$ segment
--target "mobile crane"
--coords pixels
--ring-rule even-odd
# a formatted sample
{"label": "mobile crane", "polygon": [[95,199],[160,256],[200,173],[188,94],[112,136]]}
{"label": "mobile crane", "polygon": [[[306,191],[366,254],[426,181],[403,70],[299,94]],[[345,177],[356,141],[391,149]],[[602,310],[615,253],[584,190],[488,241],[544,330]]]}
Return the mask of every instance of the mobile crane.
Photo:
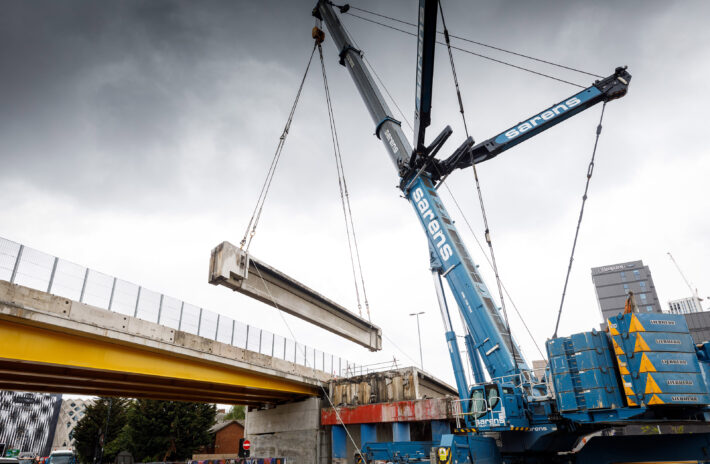
{"label": "mobile crane", "polygon": [[[435,157],[453,132],[448,126],[427,146],[424,133],[430,121],[438,0],[419,0],[419,15],[414,138],[412,147],[387,105],[357,49],[340,22],[336,9],[344,13],[349,6],[337,6],[327,0],[319,0],[312,14],[325,24],[338,50],[340,63],[348,70],[374,122],[376,136],[381,139],[397,171],[403,196],[411,203],[427,236],[431,270],[459,396],[456,413],[458,425],[452,434],[444,435],[440,442],[422,442],[402,444],[400,453],[397,443],[366,443],[360,452],[367,462],[516,463],[710,462],[710,408],[710,343],[695,346],[682,316],[667,314],[623,314],[609,320],[609,332],[594,331],[547,340],[549,366],[544,374],[536,375],[528,366],[436,191],[440,184],[451,172],[486,161],[596,104],[622,98],[627,92],[631,76],[623,66],[611,75],[476,145],[469,137],[447,158],[440,160]],[[468,385],[442,281],[446,279],[465,326],[464,340],[475,383]],[[621,435],[628,426],[650,427],[660,433],[652,435]],[[662,427],[675,426],[675,432],[692,430],[696,433],[666,433]]]}

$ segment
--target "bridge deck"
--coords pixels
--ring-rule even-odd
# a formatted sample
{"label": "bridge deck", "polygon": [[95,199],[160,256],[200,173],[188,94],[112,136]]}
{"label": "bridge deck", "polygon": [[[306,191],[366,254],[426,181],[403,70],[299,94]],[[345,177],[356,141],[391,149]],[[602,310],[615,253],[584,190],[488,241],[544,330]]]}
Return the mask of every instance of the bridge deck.
{"label": "bridge deck", "polygon": [[256,405],[319,395],[320,383],[331,379],[328,374],[276,358],[246,350],[128,316],[122,315],[0,280],[0,388],[6,389],[168,399]]}

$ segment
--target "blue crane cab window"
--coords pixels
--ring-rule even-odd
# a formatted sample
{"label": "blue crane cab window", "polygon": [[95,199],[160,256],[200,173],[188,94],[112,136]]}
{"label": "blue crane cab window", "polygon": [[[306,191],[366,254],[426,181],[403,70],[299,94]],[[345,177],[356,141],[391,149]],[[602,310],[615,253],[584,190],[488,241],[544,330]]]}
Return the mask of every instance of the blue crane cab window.
{"label": "blue crane cab window", "polygon": [[474,419],[478,419],[479,418],[487,413],[487,408],[484,391],[481,389],[477,389],[472,391],[471,398],[471,413]]}
{"label": "blue crane cab window", "polygon": [[498,405],[500,398],[498,391],[497,385],[490,385],[486,387],[486,396],[488,407],[492,410]]}

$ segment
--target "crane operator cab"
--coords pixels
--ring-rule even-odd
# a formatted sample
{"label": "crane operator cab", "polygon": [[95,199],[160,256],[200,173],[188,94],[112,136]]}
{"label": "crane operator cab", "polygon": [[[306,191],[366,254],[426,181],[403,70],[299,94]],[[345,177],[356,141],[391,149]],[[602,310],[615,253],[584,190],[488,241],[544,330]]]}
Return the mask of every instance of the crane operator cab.
{"label": "crane operator cab", "polygon": [[529,427],[529,423],[523,412],[523,399],[522,392],[511,383],[499,383],[492,382],[473,386],[470,391],[469,416],[471,420],[471,425],[482,431],[498,431]]}

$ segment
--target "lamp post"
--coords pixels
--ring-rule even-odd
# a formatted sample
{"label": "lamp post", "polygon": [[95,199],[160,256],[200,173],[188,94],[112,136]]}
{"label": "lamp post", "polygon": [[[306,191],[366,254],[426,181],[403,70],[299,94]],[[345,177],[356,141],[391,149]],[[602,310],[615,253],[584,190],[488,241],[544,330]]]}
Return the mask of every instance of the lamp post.
{"label": "lamp post", "polygon": [[419,320],[420,315],[426,313],[422,311],[423,312],[413,313],[408,314],[411,316],[416,316],[417,322],[418,337],[419,341],[420,360],[420,364],[422,371],[423,369],[423,357],[422,353],[421,336]]}

